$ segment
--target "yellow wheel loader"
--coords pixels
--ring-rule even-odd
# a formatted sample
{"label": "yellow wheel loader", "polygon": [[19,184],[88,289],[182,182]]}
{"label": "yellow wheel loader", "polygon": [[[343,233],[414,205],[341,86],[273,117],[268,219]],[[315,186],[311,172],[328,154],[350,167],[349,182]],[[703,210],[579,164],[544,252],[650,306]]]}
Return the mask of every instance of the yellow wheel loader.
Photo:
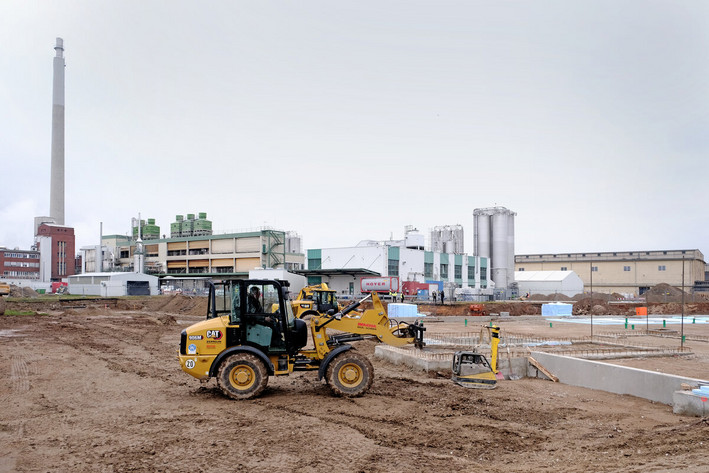
{"label": "yellow wheel loader", "polygon": [[341,311],[344,307],[338,302],[336,295],[336,291],[330,289],[326,283],[322,283],[317,285],[306,286],[300,291],[297,299],[291,302],[295,318],[304,319],[314,315],[324,315],[333,309],[337,312]]}
{"label": "yellow wheel loader", "polygon": [[[248,399],[259,395],[266,387],[270,376],[284,376],[296,371],[317,371],[318,380],[325,379],[335,394],[348,397],[356,397],[365,393],[373,383],[374,370],[369,359],[355,350],[348,342],[372,338],[396,347],[412,344],[422,349],[424,328],[422,323],[397,323],[390,320],[378,296],[374,293],[338,312],[332,309],[325,315],[313,315],[307,323],[295,317],[288,299],[288,282],[275,280],[236,280],[210,284],[207,319],[197,323],[182,331],[178,358],[182,369],[193,377],[205,381],[213,377],[224,394],[235,399]],[[348,315],[371,296],[373,307],[355,315]],[[308,341],[308,325],[314,349],[304,349]]]}
{"label": "yellow wheel loader", "polygon": [[491,327],[484,327],[490,331],[491,353],[491,363],[489,363],[485,356],[475,351],[458,351],[454,354],[452,366],[452,380],[457,384],[468,388],[487,389],[495,389],[498,379],[503,379],[497,368],[497,361],[500,327],[495,325]]}

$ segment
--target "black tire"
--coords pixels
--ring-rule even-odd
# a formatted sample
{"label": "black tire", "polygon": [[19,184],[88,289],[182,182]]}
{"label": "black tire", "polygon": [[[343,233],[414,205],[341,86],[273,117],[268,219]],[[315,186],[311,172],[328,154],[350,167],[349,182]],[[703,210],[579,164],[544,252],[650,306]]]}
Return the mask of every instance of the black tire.
{"label": "black tire", "polygon": [[257,356],[247,353],[238,353],[228,357],[220,366],[218,371],[217,380],[218,385],[224,394],[231,398],[239,400],[248,399],[258,396],[266,387],[268,383],[268,374],[265,365]]}
{"label": "black tire", "polygon": [[308,321],[314,316],[320,315],[318,314],[320,313],[313,311],[308,311],[306,312],[305,312],[299,316],[299,319],[306,321]]}
{"label": "black tire", "polygon": [[347,397],[359,397],[368,391],[373,383],[374,371],[372,364],[367,357],[351,349],[336,356],[329,364],[327,368],[326,380],[333,392],[337,395]]}

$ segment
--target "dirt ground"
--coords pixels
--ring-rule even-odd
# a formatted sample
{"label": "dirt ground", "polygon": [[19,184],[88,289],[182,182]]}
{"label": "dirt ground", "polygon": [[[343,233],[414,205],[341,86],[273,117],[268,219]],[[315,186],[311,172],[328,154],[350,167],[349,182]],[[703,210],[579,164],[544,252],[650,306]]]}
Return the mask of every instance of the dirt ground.
{"label": "dirt ground", "polygon": [[[75,302],[42,307],[42,315],[7,315],[0,317],[0,374],[6,381],[0,389],[3,411],[0,421],[0,471],[159,471],[166,472],[225,471],[403,472],[418,471],[569,472],[709,472],[709,419],[673,415],[671,407],[630,396],[623,396],[534,379],[501,382],[495,390],[481,391],[458,387],[445,377],[395,366],[373,357],[374,341],[356,342],[357,349],[371,358],[375,368],[374,386],[364,397],[353,399],[336,398],[313,372],[271,379],[262,397],[248,401],[233,401],[220,394],[213,379],[204,385],[182,372],[176,357],[181,330],[202,318],[199,300],[160,297],[145,301]],[[709,341],[687,341],[694,354],[688,357],[626,360],[629,365],[709,379]],[[584,335],[589,326],[557,323],[552,327],[541,317],[512,317],[497,321],[504,330],[541,335],[571,336]],[[429,332],[460,330],[465,322],[454,314],[427,321]],[[634,336],[634,343],[678,345],[678,339]],[[706,324],[686,327],[687,335],[709,335]],[[622,330],[617,327],[604,327],[596,332]],[[8,309],[18,310],[19,304],[8,303]],[[471,329],[478,320],[468,320]]]}

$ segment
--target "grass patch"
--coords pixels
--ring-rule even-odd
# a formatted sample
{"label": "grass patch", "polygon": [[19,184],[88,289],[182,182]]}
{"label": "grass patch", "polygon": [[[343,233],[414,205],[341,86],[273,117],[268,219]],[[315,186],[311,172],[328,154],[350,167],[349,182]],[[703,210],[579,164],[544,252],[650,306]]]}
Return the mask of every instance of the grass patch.
{"label": "grass patch", "polygon": [[49,314],[45,313],[39,313],[32,311],[26,311],[10,310],[6,310],[4,315],[9,316],[33,316],[37,315],[42,316],[46,316]]}

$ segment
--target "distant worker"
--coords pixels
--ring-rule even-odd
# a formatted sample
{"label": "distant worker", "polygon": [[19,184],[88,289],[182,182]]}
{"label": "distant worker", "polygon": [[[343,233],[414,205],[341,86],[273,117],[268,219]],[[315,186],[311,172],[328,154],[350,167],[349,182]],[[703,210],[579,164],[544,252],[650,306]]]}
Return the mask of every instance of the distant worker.
{"label": "distant worker", "polygon": [[440,293],[440,299],[442,306],[444,303],[444,299],[445,295],[443,290],[441,290]]}
{"label": "distant worker", "polygon": [[435,290],[431,292],[434,304],[437,302],[437,294]]}
{"label": "distant worker", "polygon": [[401,301],[403,304],[405,300],[405,296],[403,292],[401,294]]}
{"label": "distant worker", "polygon": [[256,286],[252,286],[249,291],[248,298],[248,313],[263,313],[263,309],[260,300],[260,289]]}

